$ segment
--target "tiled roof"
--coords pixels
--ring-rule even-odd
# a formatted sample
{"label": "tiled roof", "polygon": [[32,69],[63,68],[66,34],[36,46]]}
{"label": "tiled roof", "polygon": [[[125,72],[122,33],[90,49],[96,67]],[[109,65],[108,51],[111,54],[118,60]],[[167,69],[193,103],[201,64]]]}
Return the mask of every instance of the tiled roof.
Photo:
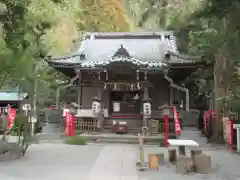
{"label": "tiled roof", "polygon": [[[174,37],[172,32],[144,32],[130,33],[132,32],[124,33],[126,32],[118,33],[114,32],[110,33],[105,33],[86,33],[85,38],[82,42],[80,46],[75,54],[68,56],[53,58],[49,59],[48,63],[54,67],[61,68],[78,68],[85,67],[93,68],[99,65],[106,65],[114,61],[131,61],[133,64],[138,65],[150,67],[159,67],[166,66],[165,61],[165,55],[169,52],[175,54],[168,60],[170,64],[171,63],[189,63],[190,61],[176,56],[174,55],[178,54],[175,37]],[[117,58],[113,55],[118,51],[121,46],[126,49],[130,57],[124,57],[120,56]],[[80,54],[85,56],[80,58]]]}
{"label": "tiled roof", "polygon": [[110,64],[112,62],[130,62],[136,65],[145,67],[146,68],[152,68],[165,67],[163,66],[167,67],[168,66],[164,63],[160,62],[152,62],[140,61],[134,58],[130,57],[117,56],[105,61],[87,61],[82,63],[81,65],[82,67],[93,68],[99,66],[104,66]]}
{"label": "tiled roof", "polygon": [[7,91],[0,91],[0,101],[20,101],[26,98],[27,97],[27,93],[22,93]]}

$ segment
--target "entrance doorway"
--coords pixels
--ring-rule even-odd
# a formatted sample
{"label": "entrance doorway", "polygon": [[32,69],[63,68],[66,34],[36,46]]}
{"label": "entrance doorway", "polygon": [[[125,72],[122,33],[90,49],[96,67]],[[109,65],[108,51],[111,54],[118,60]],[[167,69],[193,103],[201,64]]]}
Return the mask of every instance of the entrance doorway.
{"label": "entrance doorway", "polygon": [[132,114],[140,114],[141,110],[141,101],[143,93],[142,91],[112,91],[110,95],[110,112],[113,113]]}

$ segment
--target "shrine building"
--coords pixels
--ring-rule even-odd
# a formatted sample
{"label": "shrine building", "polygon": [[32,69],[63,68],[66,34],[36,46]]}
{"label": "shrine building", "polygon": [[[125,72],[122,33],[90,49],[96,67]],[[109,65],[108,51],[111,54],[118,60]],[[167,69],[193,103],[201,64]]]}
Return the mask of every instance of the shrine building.
{"label": "shrine building", "polygon": [[[71,86],[77,89],[76,99],[75,103],[79,106],[77,113],[78,118],[96,119],[96,125],[98,130],[103,131],[112,127],[116,123],[128,124],[128,131],[137,132],[144,126],[150,127],[150,121],[156,119],[160,120],[157,124],[163,119],[163,107],[168,107],[178,104],[184,111],[188,112],[190,108],[189,90],[180,84],[195,71],[204,64],[200,57],[192,57],[180,54],[177,48],[176,39],[172,32],[126,32],[111,32],[109,33],[97,32],[95,33],[86,33],[77,50],[67,56],[56,57],[48,56],[47,60],[48,64],[71,79]],[[93,107],[93,102],[97,102],[97,107]],[[59,108],[59,100],[56,107]]]}

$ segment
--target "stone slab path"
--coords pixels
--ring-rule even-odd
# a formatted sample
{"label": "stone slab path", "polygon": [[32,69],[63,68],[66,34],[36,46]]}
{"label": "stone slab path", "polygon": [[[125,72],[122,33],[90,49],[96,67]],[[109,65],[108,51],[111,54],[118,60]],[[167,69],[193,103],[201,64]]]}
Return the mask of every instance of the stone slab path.
{"label": "stone slab path", "polygon": [[100,155],[97,159],[90,171],[87,178],[84,180],[136,180],[138,179],[136,169],[135,153],[133,149],[134,148],[130,146],[116,145],[107,145],[102,150]]}
{"label": "stone slab path", "polygon": [[100,145],[74,146],[59,144],[38,144],[34,145],[31,145],[25,157],[21,159],[4,162],[0,162],[0,175],[1,179],[8,180],[65,180],[67,179],[76,180],[138,180],[136,169],[136,164],[134,147],[130,145]]}

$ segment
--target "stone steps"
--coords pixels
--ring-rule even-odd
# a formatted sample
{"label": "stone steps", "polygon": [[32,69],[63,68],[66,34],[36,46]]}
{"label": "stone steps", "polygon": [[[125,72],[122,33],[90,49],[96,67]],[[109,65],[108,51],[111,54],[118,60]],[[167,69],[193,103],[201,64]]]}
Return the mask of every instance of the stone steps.
{"label": "stone steps", "polygon": [[206,138],[202,136],[201,135],[201,130],[200,132],[197,128],[191,127],[184,127],[180,134],[179,139],[187,139],[196,141],[199,145],[200,148],[210,148],[210,144],[208,144]]}

